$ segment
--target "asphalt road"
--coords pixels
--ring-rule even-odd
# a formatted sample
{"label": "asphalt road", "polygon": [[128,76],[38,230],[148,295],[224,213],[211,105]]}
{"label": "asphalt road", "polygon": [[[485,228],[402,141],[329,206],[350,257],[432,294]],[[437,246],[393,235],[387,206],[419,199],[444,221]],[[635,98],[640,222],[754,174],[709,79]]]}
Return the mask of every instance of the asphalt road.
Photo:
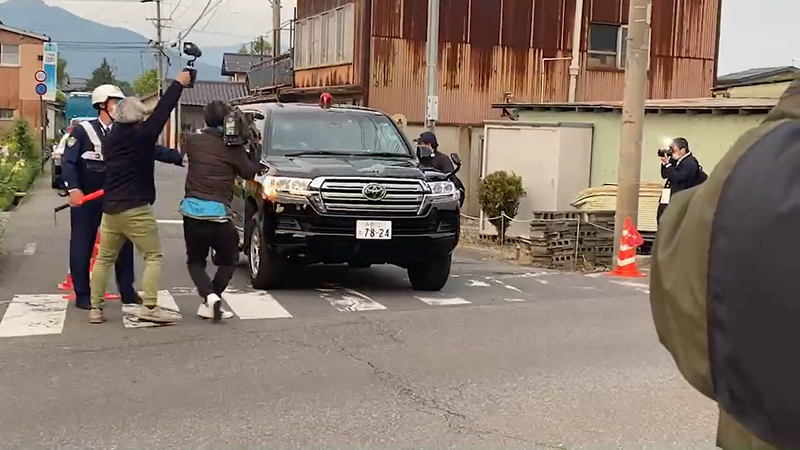
{"label": "asphalt road", "polygon": [[184,250],[176,206],[182,193],[183,169],[159,166],[157,210],[164,252],[164,300],[185,313],[181,325],[143,329],[124,319],[119,303],[109,304],[107,324],[88,325],[87,314],[60,300],[57,284],[66,277],[68,214],[54,225],[51,208],[61,201],[43,180],[32,197],[11,216],[4,238],[0,277],[0,448],[502,448],[562,447],[573,448],[713,448],[716,408],[682,381],[667,353],[657,343],[647,300],[647,280],[615,280],[608,277],[558,273],[509,265],[459,251],[450,283],[441,293],[422,295],[411,290],[403,270],[388,266],[355,271],[344,267],[313,267],[298,273],[289,289],[265,293],[250,290],[244,266],[237,275],[228,298],[237,317],[215,325],[194,317],[198,302],[184,265]]}

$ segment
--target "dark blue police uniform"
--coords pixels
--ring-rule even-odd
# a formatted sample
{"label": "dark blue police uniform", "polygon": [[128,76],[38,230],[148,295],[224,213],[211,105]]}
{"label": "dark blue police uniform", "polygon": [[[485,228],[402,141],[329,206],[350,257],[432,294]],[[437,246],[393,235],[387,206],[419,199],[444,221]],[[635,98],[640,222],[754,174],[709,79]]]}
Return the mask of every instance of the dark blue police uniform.
{"label": "dark blue police uniform", "polygon": [[[103,211],[103,199],[101,198],[70,209],[71,228],[70,241],[70,267],[76,298],[76,306],[82,309],[90,309],[90,262],[98,229],[101,223]],[[85,195],[103,188],[105,177],[105,163],[102,156],[102,148],[97,148],[86,130],[79,124],[74,126],[67,141],[62,158],[62,178],[67,190],[80,189]],[[122,303],[139,303],[139,298],[133,286],[134,280],[133,244],[128,240],[122,247],[115,268],[116,278]],[[99,120],[88,121],[101,142],[107,132]]]}

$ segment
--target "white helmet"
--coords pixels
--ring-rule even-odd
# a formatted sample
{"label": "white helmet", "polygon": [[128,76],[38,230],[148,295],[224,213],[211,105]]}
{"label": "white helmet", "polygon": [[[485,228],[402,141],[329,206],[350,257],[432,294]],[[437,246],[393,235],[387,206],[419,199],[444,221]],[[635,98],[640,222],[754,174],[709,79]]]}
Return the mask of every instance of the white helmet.
{"label": "white helmet", "polygon": [[97,87],[93,90],[92,95],[92,105],[97,109],[99,109],[98,105],[105,104],[108,100],[113,98],[120,99],[124,99],[125,96],[121,90],[117,86],[109,84],[105,84]]}

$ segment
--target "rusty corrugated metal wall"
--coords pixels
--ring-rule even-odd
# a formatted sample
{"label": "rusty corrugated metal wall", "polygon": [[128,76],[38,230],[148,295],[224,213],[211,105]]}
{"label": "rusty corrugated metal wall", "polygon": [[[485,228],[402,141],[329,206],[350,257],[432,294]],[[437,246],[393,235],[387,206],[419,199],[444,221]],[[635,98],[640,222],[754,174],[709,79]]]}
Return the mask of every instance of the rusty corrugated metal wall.
{"label": "rusty corrugated metal wall", "polygon": [[363,0],[298,0],[297,5],[297,19],[299,20],[313,16],[350,3],[354,5],[353,19],[354,25],[354,41],[353,64],[335,65],[310,69],[299,69],[294,72],[294,86],[298,88],[306,88],[328,86],[363,85],[364,66],[368,61],[364,53],[365,49],[363,44],[367,38],[365,34],[369,32],[365,25],[368,15],[366,9],[367,2]]}
{"label": "rusty corrugated metal wall", "polygon": [[[653,0],[651,16],[651,52],[648,88],[648,99],[709,97],[715,78],[719,11],[721,0]],[[624,72],[620,70],[586,70],[586,36],[589,22],[598,22],[628,24],[629,0],[585,0],[583,37],[578,95],[578,101],[621,101],[624,88]]]}
{"label": "rusty corrugated metal wall", "polygon": [[[439,123],[464,124],[479,124],[485,119],[499,116],[489,105],[502,101],[508,91],[516,102],[567,101],[570,60],[571,53],[575,0],[441,0],[439,72]],[[412,123],[424,120],[425,79],[425,49],[427,18],[427,0],[376,0],[372,2],[371,21],[369,106],[391,113],[402,112]],[[714,79],[719,0],[654,0],[650,81],[648,91],[650,98],[706,97]],[[623,24],[627,22],[629,0],[585,0],[578,100],[621,100],[625,74],[620,69],[585,70],[588,22]],[[320,3],[330,3],[335,0],[316,0]]]}

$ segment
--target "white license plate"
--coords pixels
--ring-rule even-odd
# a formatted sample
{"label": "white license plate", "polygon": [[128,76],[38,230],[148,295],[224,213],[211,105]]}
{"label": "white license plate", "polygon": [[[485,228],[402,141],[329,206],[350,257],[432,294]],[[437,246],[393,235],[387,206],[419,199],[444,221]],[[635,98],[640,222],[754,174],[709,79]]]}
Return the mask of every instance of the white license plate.
{"label": "white license plate", "polygon": [[358,220],[356,223],[356,239],[379,240],[390,240],[392,233],[392,221],[370,221]]}

